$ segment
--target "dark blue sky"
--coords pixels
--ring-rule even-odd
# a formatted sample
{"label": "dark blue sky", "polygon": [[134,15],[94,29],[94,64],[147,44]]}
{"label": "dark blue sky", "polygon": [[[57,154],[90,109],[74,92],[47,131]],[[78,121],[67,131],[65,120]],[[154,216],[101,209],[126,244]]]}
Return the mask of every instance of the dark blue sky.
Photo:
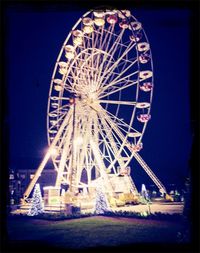
{"label": "dark blue sky", "polygon": [[[6,30],[6,74],[8,97],[10,145],[9,159],[11,168],[28,169],[36,169],[47,148],[46,116],[49,86],[56,59],[64,40],[79,17],[84,14],[82,10],[61,12],[55,9],[44,9],[39,12],[32,9],[8,8],[6,14],[7,23]],[[151,113],[152,117],[147,127],[143,140],[144,147],[140,154],[164,184],[183,181],[188,169],[188,163],[191,151],[192,135],[190,125],[190,103],[189,86],[190,74],[189,69],[190,37],[190,26],[189,22],[191,14],[189,10],[183,9],[144,9],[137,8],[131,11],[138,20],[142,22],[150,43],[153,57],[155,86]],[[133,168],[132,175],[139,179],[138,187],[143,181],[147,182],[147,178],[134,160],[131,164]]]}

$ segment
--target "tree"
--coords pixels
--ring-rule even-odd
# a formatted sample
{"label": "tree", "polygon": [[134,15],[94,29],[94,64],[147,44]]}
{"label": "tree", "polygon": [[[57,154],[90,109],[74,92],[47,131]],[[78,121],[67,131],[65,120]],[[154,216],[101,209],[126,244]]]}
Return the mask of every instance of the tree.
{"label": "tree", "polygon": [[35,186],[34,190],[31,204],[31,208],[29,210],[28,215],[30,216],[34,216],[44,212],[44,209],[42,197],[40,187],[41,186],[37,183]]}
{"label": "tree", "polygon": [[98,182],[96,189],[96,196],[95,213],[98,214],[102,214],[106,212],[106,211],[110,211],[108,206],[106,196],[103,190],[103,186],[102,179],[99,179]]}

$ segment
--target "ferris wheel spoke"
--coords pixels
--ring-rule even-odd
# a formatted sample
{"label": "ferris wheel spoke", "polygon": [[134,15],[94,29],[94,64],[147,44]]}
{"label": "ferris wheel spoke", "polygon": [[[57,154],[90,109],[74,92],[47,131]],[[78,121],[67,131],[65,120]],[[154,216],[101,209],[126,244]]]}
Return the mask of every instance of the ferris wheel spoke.
{"label": "ferris wheel spoke", "polygon": [[120,130],[117,125],[108,114],[102,107],[102,112],[104,117],[110,125],[113,130],[114,130],[121,140],[123,142],[125,138],[125,136]]}
{"label": "ferris wheel spoke", "polygon": [[[127,78],[128,76],[129,78],[129,75],[128,75],[120,79],[119,78],[125,73],[137,62],[137,57],[132,63],[128,65],[128,67],[124,69],[124,70],[119,73],[118,73],[117,77],[112,80],[110,84],[109,82],[109,86],[110,86],[116,83],[120,80],[123,80]],[[103,87],[105,85],[105,81],[103,81],[102,84]],[[132,74],[138,73],[138,71],[137,71]],[[130,75],[130,77],[131,76],[133,75]]]}
{"label": "ferris wheel spoke", "polygon": [[138,81],[134,80],[132,81],[126,82],[128,83],[116,89],[115,88],[112,90],[108,92],[104,91],[106,90],[102,91],[98,92],[101,94],[97,97],[100,99],[110,96],[110,95],[121,91],[122,90],[132,86],[138,83]]}
{"label": "ferris wheel spoke", "polygon": [[[113,34],[114,26],[108,26],[110,27],[106,30],[104,30],[106,34],[102,43],[102,45],[100,45],[100,48],[105,51],[107,52],[108,48],[110,44],[111,40]],[[104,47],[105,45],[105,49]]]}
{"label": "ferris wheel spoke", "polygon": [[[118,144],[120,148],[122,143],[115,133],[112,128],[107,121],[104,116],[104,115],[99,114],[101,115],[100,118],[101,124],[102,124],[104,129],[106,133],[106,138],[110,141],[108,142],[111,147],[111,149],[114,155],[114,157],[118,156],[117,160],[121,168],[122,166],[123,168],[124,163],[122,158],[120,154],[118,154],[119,152],[119,148],[118,150],[117,144]],[[126,154],[128,153],[126,152],[125,152]],[[125,151],[124,148],[123,150]]]}
{"label": "ferris wheel spoke", "polygon": [[115,115],[110,112],[105,110],[106,109],[103,109],[106,114],[108,114],[114,123],[117,124],[118,128],[120,128],[124,133],[125,134],[127,135],[129,131],[129,129],[135,133],[140,133],[137,130],[128,124],[122,119],[120,119]]}
{"label": "ferris wheel spoke", "polygon": [[[134,46],[135,48],[136,43],[131,42],[129,45],[129,47],[127,47],[120,57],[116,60],[115,64],[113,64],[110,68],[106,68],[104,71],[104,74],[102,75],[100,80],[98,81],[101,83],[105,77],[105,80],[104,81],[106,82],[110,76],[112,72],[120,62],[120,61],[124,60],[123,59]],[[114,58],[114,52],[112,52],[111,57]]]}
{"label": "ferris wheel spoke", "polygon": [[130,101],[119,101],[115,100],[117,101],[111,100],[99,100],[97,101],[101,104],[102,103],[110,104],[123,105],[136,105],[136,102]]}
{"label": "ferris wheel spoke", "polygon": [[[120,160],[120,157],[121,153],[124,148],[123,145],[121,145],[117,153],[116,155],[115,153],[115,157],[114,159],[110,164],[107,169],[108,171],[111,170],[111,169],[114,165],[119,158]],[[117,129],[116,125],[115,127],[115,131],[120,138],[122,140],[122,144],[123,143],[125,136],[124,138],[123,134],[120,134],[120,137],[119,134],[120,131]],[[131,154],[130,158],[129,156],[130,159],[123,165],[122,169],[126,167],[133,155]],[[115,122],[112,122],[112,120],[107,121],[109,122],[112,129],[114,129],[113,126],[116,124],[112,124]],[[107,120],[105,116],[106,116],[104,111],[103,113],[102,111],[103,115],[102,114],[103,118]]]}
{"label": "ferris wheel spoke", "polygon": [[[103,156],[105,160],[106,159],[110,164],[112,162],[114,155],[113,151],[109,145],[108,142],[105,137],[102,131],[100,131],[102,137],[104,142],[104,146],[106,150],[107,153],[108,154]],[[114,164],[113,164],[112,168],[116,175],[116,170]]]}
{"label": "ferris wheel spoke", "polygon": [[[135,80],[129,80],[129,78],[139,73],[137,72],[139,71],[135,71],[135,72],[123,77],[123,78],[116,80],[116,79],[112,81],[110,81],[112,82],[108,84],[103,86],[102,89],[104,91],[108,90],[108,88],[114,86],[116,87],[117,83],[119,85],[123,83],[123,82],[134,82],[134,84],[138,82]],[[123,85],[123,87],[125,87],[124,84]]]}
{"label": "ferris wheel spoke", "polygon": [[[99,72],[98,76],[96,80],[96,81],[100,86],[101,81],[101,77],[103,72],[107,71],[108,65],[109,65],[109,63],[105,69],[103,69],[104,63],[105,62],[107,61],[109,55],[110,58],[112,58],[111,52],[114,56],[114,54],[116,51],[118,47],[118,44],[121,39],[122,35],[123,37],[124,30],[122,30],[117,38],[116,39],[114,44],[113,42],[113,44],[109,50],[108,52],[107,50],[107,54],[105,54],[102,62],[99,68]],[[111,59],[109,61],[111,64]]]}
{"label": "ferris wheel spoke", "polygon": [[102,33],[103,29],[103,27],[100,27],[96,30],[95,28],[94,33],[96,35],[94,39],[93,47],[96,48],[97,46],[98,41],[100,43]]}
{"label": "ferris wheel spoke", "polygon": [[[87,154],[87,148],[89,141],[89,132],[91,131],[87,131],[87,126],[86,121],[83,125],[82,123],[82,127],[79,127],[79,130],[82,129],[82,134],[77,136],[79,136],[79,138],[82,138],[82,144],[79,143],[79,150],[80,156],[78,166],[81,168],[85,167],[84,166],[84,162],[86,158]],[[80,182],[81,174],[82,174],[82,170],[80,169],[78,172],[78,174],[77,179],[78,177],[78,182]],[[89,175],[89,171],[85,168],[88,175]],[[81,137],[84,136],[84,138]],[[81,150],[80,148],[81,146]],[[78,143],[77,144],[78,146]]]}
{"label": "ferris wheel spoke", "polygon": [[59,164],[57,177],[56,181],[56,185],[57,187],[60,186],[61,182],[63,178],[63,172],[65,167],[67,156],[68,155],[67,150],[69,153],[70,137],[71,139],[72,130],[72,126],[69,126],[68,131],[66,131],[66,136],[62,138],[64,140],[62,152],[60,162]]}

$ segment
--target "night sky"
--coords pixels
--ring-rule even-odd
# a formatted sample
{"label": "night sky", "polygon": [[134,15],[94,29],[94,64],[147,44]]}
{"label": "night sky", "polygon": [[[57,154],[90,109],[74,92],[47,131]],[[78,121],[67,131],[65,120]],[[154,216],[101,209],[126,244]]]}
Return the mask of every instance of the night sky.
{"label": "night sky", "polygon": [[[12,7],[7,9],[6,16],[6,75],[8,98],[8,118],[10,145],[9,158],[9,166],[13,169],[36,169],[47,148],[46,118],[47,104],[51,77],[57,56],[66,37],[77,20],[84,14],[85,10],[75,9],[67,11],[61,11],[56,9],[28,9]],[[130,9],[132,13],[143,25],[150,43],[153,57],[154,71],[154,93],[151,111],[152,117],[147,127],[142,141],[144,146],[140,154],[158,177],[164,184],[173,183],[183,183],[188,171],[192,140],[190,112],[190,70],[189,66],[190,52],[190,26],[189,22],[191,15],[190,11],[186,9],[148,9],[138,8]],[[132,174],[136,179],[136,185],[140,187],[141,183],[150,183],[141,168],[133,160],[131,164]]]}

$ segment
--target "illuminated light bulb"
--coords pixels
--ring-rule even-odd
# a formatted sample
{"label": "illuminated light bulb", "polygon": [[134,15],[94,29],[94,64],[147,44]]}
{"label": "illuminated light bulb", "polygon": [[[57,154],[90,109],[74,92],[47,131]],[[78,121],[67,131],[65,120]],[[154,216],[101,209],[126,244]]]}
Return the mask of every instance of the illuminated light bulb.
{"label": "illuminated light bulb", "polygon": [[94,30],[92,26],[84,26],[83,31],[84,33],[89,34],[93,32]]}
{"label": "illuminated light bulb", "polygon": [[105,24],[105,20],[102,18],[95,18],[94,23],[98,26],[103,26]]}

